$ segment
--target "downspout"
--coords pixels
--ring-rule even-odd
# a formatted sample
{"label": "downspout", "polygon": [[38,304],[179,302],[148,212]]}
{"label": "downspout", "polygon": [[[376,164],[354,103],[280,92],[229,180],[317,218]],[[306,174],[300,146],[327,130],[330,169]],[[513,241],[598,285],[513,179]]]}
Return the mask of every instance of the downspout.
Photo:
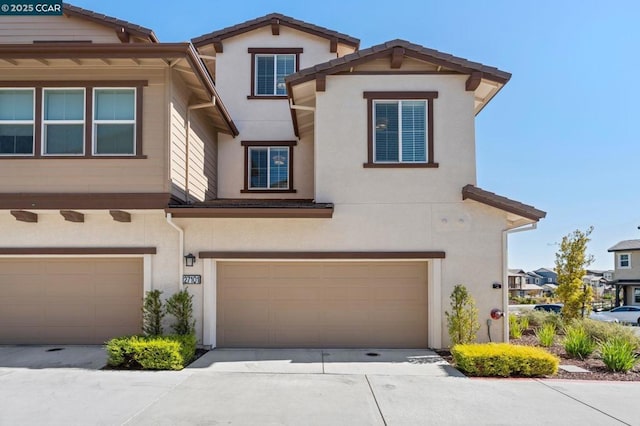
{"label": "downspout", "polygon": [[183,280],[182,282],[184,271],[184,230],[178,226],[173,222],[171,213],[166,213],[166,220],[168,224],[178,231],[179,235],[179,281],[178,279],[179,284],[179,288],[181,291],[184,289]]}
{"label": "downspout", "polygon": [[509,340],[509,324],[508,317],[509,313],[508,308],[508,294],[509,296],[508,287],[508,236],[509,234],[533,230],[537,228],[537,222],[510,229],[506,229],[502,231],[502,267],[503,275],[502,279],[503,285],[503,305],[502,310],[504,313],[505,317],[503,317],[504,324],[503,331],[503,341],[508,342]]}

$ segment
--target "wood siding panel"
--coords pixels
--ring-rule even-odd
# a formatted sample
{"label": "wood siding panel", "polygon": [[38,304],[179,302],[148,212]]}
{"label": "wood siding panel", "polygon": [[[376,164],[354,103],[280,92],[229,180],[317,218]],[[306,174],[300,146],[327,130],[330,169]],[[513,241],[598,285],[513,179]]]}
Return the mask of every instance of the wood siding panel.
{"label": "wood siding panel", "polygon": [[0,43],[6,44],[13,43],[29,43],[48,40],[59,41],[91,41],[95,43],[121,43],[113,29],[74,17],[58,16],[0,16]]}
{"label": "wood siding panel", "polygon": [[[189,196],[192,201],[199,201],[216,198],[217,178],[217,134],[211,125],[210,120],[201,110],[195,109],[190,112],[188,171],[188,186]],[[185,125],[186,121],[189,96],[189,92],[178,76],[174,74],[172,86],[171,119],[171,149],[170,176],[173,194],[182,199],[186,199],[186,193],[187,157],[186,153],[187,137]]]}
{"label": "wood siding panel", "polygon": [[155,68],[141,69],[116,69],[79,67],[74,69],[64,68],[58,69],[22,70],[17,71],[9,70],[3,71],[3,81],[36,80],[51,80],[55,74],[56,80],[147,80],[149,85],[143,88],[143,154],[148,158],[98,159],[75,158],[71,159],[57,159],[52,157],[37,159],[4,159],[0,156],[0,193],[39,192],[165,192],[166,128],[165,122],[166,112],[164,73],[162,69]]}

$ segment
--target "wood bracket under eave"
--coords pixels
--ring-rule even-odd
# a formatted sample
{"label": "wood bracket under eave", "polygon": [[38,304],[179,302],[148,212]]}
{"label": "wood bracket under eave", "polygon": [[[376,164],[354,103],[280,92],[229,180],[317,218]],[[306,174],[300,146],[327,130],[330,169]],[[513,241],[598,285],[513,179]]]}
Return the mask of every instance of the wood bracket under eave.
{"label": "wood bracket under eave", "polygon": [[115,221],[126,223],[132,222],[131,221],[131,214],[125,211],[119,210],[110,210],[109,212],[112,217]]}
{"label": "wood bracket under eave", "polygon": [[129,43],[130,39],[130,35],[126,30],[124,27],[119,27],[116,31],[117,36],[122,43]]}
{"label": "wood bracket under eave", "polygon": [[324,92],[326,89],[326,75],[324,74],[317,74],[316,79],[316,91],[319,92]]}
{"label": "wood bracket under eave", "polygon": [[10,213],[15,217],[17,221],[27,222],[30,223],[37,223],[38,221],[38,217],[35,213],[23,210],[11,210]]}
{"label": "wood bracket under eave", "polygon": [[83,223],[84,221],[84,214],[76,211],[68,210],[60,210],[60,214],[63,216],[66,221],[78,223]]}
{"label": "wood bracket under eave", "polygon": [[214,48],[216,53],[223,53],[223,45],[221,40],[214,40],[213,43]]}
{"label": "wood bracket under eave", "polygon": [[465,90],[468,91],[475,91],[478,87],[480,84],[482,80],[482,72],[475,71],[477,72],[472,72],[466,81]]}
{"label": "wood bracket under eave", "polygon": [[394,47],[392,51],[390,68],[391,67],[393,69],[397,69],[401,68],[403,59],[405,54],[405,49],[401,47]]}
{"label": "wood bracket under eave", "polygon": [[336,38],[330,40],[330,53],[337,53],[338,41]]}
{"label": "wood bracket under eave", "polygon": [[280,23],[279,19],[275,18],[272,18],[271,21],[271,27],[272,35],[276,36],[280,34]]}

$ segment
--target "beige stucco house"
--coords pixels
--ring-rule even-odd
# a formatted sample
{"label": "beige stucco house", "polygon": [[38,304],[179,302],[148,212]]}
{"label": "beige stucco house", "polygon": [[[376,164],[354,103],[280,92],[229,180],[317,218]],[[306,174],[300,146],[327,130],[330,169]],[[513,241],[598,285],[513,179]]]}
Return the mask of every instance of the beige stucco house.
{"label": "beige stucco house", "polygon": [[[145,290],[161,289],[166,297],[185,286],[193,296],[200,344],[216,347],[448,347],[445,313],[453,286],[464,283],[476,299],[482,326],[478,340],[489,340],[486,322],[493,307],[507,311],[507,233],[532,228],[546,213],[476,186],[474,119],[511,77],[506,72],[399,40],[361,50],[356,38],[275,13],[192,39],[192,43],[159,43],[152,30],[65,4],[64,17],[0,17],[0,319],[0,343],[99,343],[116,335],[140,332],[140,304]],[[508,340],[505,320],[495,320],[490,329],[493,340]],[[188,253],[196,256],[193,266],[185,266]]]}
{"label": "beige stucco house", "polygon": [[[640,240],[638,239],[620,241],[607,251],[614,253],[615,270],[614,268],[613,279],[609,284],[615,285],[615,305],[640,305]],[[619,299],[622,294],[622,300]]]}

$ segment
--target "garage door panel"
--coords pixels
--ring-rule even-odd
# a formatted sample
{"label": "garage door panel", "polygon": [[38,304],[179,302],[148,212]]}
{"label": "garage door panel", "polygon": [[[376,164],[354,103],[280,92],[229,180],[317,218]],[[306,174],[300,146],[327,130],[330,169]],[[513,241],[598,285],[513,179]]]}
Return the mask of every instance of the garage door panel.
{"label": "garage door panel", "polygon": [[[140,332],[143,284],[142,283],[142,259],[78,259],[62,258],[52,259],[43,258],[39,259],[0,259],[0,320],[3,325],[0,329],[0,344],[101,344],[109,337]],[[108,271],[108,276],[98,275],[96,271]],[[138,276],[130,272],[134,269],[139,271]]]}
{"label": "garage door panel", "polygon": [[217,345],[223,347],[427,347],[427,262],[324,262],[220,262],[217,266]]}

